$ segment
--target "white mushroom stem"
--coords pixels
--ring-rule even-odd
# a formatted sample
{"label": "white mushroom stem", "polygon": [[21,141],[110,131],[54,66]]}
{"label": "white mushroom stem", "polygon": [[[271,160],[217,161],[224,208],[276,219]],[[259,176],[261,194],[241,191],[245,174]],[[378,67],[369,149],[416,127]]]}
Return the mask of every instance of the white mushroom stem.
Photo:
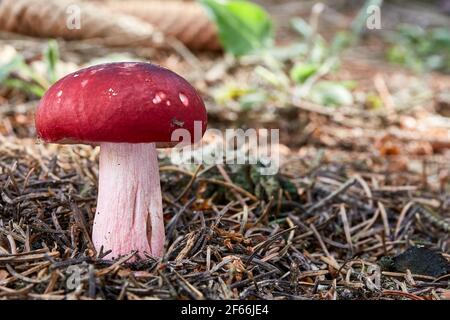
{"label": "white mushroom stem", "polygon": [[134,250],[139,251],[139,255],[144,258],[146,254],[157,257],[162,257],[165,237],[163,218],[159,171],[156,147],[154,143],[131,144],[127,143],[101,143],[100,148],[100,162],[97,207],[93,229],[93,242],[98,252],[103,245],[103,252],[113,250],[105,258],[115,258],[129,253]]}

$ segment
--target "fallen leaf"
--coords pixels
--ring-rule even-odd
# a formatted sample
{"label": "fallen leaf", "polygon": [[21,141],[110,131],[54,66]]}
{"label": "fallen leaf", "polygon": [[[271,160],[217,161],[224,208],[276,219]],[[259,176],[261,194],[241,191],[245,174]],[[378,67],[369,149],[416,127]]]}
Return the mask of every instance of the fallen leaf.
{"label": "fallen leaf", "polygon": [[0,269],[0,280],[2,280],[6,279],[9,275],[9,274],[6,270],[2,269]]}

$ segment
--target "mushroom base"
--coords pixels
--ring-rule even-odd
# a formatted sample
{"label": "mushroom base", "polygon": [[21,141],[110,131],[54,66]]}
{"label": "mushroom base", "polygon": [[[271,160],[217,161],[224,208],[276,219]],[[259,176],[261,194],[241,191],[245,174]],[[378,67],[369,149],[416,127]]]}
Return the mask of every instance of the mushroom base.
{"label": "mushroom base", "polygon": [[162,208],[162,202],[156,145],[152,143],[133,144],[125,143],[101,143],[100,148],[100,164],[97,208],[93,228],[93,241],[98,253],[103,246],[103,252],[113,250],[105,258],[113,258],[130,253],[134,250],[138,250],[140,258],[146,255],[160,257],[163,253],[165,237]]}

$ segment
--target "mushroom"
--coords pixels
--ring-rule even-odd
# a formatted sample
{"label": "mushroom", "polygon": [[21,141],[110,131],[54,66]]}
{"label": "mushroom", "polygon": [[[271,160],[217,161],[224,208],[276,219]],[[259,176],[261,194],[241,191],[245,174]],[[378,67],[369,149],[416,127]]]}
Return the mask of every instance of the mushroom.
{"label": "mushroom", "polygon": [[[148,63],[121,62],[98,65],[83,69],[66,76],[54,84],[45,94],[37,108],[35,122],[38,135],[43,141],[52,143],[100,145],[99,180],[97,206],[93,228],[93,242],[97,251],[112,251],[105,257],[112,258],[129,253],[135,249],[141,258],[147,254],[158,258],[163,255],[165,238],[159,170],[156,147],[172,147],[179,142],[172,140],[172,134],[177,129],[186,129],[190,136],[189,144],[197,142],[206,130],[207,116],[203,101],[193,87],[184,79],[170,70]],[[201,130],[194,130],[197,124],[201,124]]]}

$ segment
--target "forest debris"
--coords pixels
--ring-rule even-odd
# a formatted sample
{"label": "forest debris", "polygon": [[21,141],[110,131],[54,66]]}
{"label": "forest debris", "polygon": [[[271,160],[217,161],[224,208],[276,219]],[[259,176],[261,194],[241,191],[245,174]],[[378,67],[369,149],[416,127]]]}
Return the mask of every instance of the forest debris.
{"label": "forest debris", "polygon": [[417,295],[406,292],[394,290],[384,290],[382,293],[383,296],[395,296],[404,297],[408,298],[412,300],[425,300],[425,299]]}
{"label": "forest debris", "polygon": [[[52,252],[38,253],[31,252],[23,254],[22,254],[0,255],[0,265],[2,265],[6,263],[19,263],[27,261],[32,261],[45,259],[48,257],[55,257],[59,256],[59,252]],[[38,250],[37,252],[42,252],[42,250]]]}
{"label": "forest debris", "polygon": [[[48,299],[65,297],[64,285],[73,270],[81,270],[83,285],[78,297],[86,300],[94,296],[94,281],[106,287],[105,291],[95,290],[95,299],[138,299],[149,297],[168,299],[183,297],[215,299],[238,294],[251,299],[256,293],[256,287],[263,288],[274,297],[323,297],[325,289],[315,288],[314,283],[336,279],[336,295],[339,300],[341,286],[351,290],[363,290],[369,297],[375,297],[379,291],[373,291],[366,268],[347,264],[350,241],[356,253],[368,254],[369,258],[361,263],[370,265],[375,257],[383,254],[383,245],[378,238],[388,222],[390,230],[395,230],[395,241],[385,241],[396,252],[404,248],[407,235],[403,231],[411,222],[411,206],[405,205],[410,194],[424,195],[413,179],[398,186],[381,173],[370,173],[370,169],[348,162],[342,170],[342,162],[313,164],[308,162],[296,172],[306,172],[305,176],[282,177],[294,185],[293,192],[302,186],[303,191],[300,198],[275,194],[263,201],[254,194],[255,202],[244,193],[238,178],[243,175],[234,173],[228,166],[222,165],[231,182],[218,179],[222,176],[218,170],[195,174],[195,166],[190,173],[178,167],[161,167],[162,189],[167,200],[165,215],[168,219],[176,217],[178,223],[166,224],[172,231],[167,233],[170,249],[162,261],[147,259],[130,262],[135,252],[114,261],[106,261],[88,254],[89,240],[81,231],[80,236],[71,238],[70,230],[77,227],[89,233],[89,214],[87,208],[95,206],[95,182],[81,172],[73,176],[80,165],[96,167],[95,158],[83,147],[75,147],[77,160],[68,162],[62,158],[52,164],[52,153],[44,146],[15,141],[4,143],[0,149],[0,181],[6,182],[11,175],[1,173],[7,167],[17,185],[22,186],[27,179],[26,189],[16,189],[12,183],[3,183],[3,192],[17,201],[14,205],[0,200],[4,210],[0,218],[0,246],[7,248],[8,254],[0,253],[0,269],[8,273],[0,283],[0,296]],[[208,205],[200,207],[194,206],[198,186],[206,183],[215,193],[224,188],[231,188],[240,193],[248,210],[246,227],[241,234],[242,221],[239,217],[244,209],[239,200],[233,201],[217,198],[203,199]],[[280,278],[291,261],[296,261],[298,270],[297,285]],[[22,207],[21,230],[30,229],[29,241],[19,229],[10,229],[8,221],[17,223],[13,217],[17,204]],[[430,283],[436,278],[412,276],[415,282],[422,280],[428,285],[438,288],[446,288],[447,282]],[[34,283],[24,292],[13,289],[18,281],[43,281],[39,286]],[[208,283],[224,279],[229,282],[226,290],[221,287],[208,288]],[[7,234],[14,238],[17,254],[10,255]],[[442,241],[445,231],[430,233],[431,241]],[[387,219],[381,219],[380,207],[371,203],[377,204],[382,200]],[[383,274],[400,280],[406,278],[404,273]],[[9,274],[6,264],[10,265],[22,280]],[[283,295],[267,284],[275,282],[282,289]],[[45,191],[54,196],[40,197],[28,197]],[[43,154],[42,165],[35,166],[39,152]],[[338,280],[351,270],[349,282]],[[433,228],[433,224],[424,219],[422,228]],[[397,231],[398,214],[403,208],[404,213]],[[386,297],[405,298],[399,295],[387,292]],[[307,215],[306,210],[318,204],[317,208]],[[80,192],[86,185],[90,185],[89,192]],[[53,172],[58,181],[43,172]],[[32,251],[25,253],[27,240]],[[178,201],[174,200],[183,190],[184,194]],[[342,218],[347,220],[346,226],[342,228]],[[198,232],[200,227],[211,232]],[[69,200],[60,194],[70,194]],[[16,157],[21,159],[15,167]],[[79,210],[72,205],[75,201]]]}
{"label": "forest debris", "polygon": [[[131,16],[111,11],[89,3],[69,0],[49,0],[44,2],[29,0],[2,0],[0,4],[0,30],[39,37],[63,38],[69,40],[97,39],[107,45],[120,46],[139,45],[137,44],[159,47],[163,45],[164,36],[150,24]],[[77,22],[76,17],[67,13],[80,13],[80,18]]]}
{"label": "forest debris", "polygon": [[6,270],[2,269],[0,269],[0,281],[5,279],[7,278],[9,274]]}

